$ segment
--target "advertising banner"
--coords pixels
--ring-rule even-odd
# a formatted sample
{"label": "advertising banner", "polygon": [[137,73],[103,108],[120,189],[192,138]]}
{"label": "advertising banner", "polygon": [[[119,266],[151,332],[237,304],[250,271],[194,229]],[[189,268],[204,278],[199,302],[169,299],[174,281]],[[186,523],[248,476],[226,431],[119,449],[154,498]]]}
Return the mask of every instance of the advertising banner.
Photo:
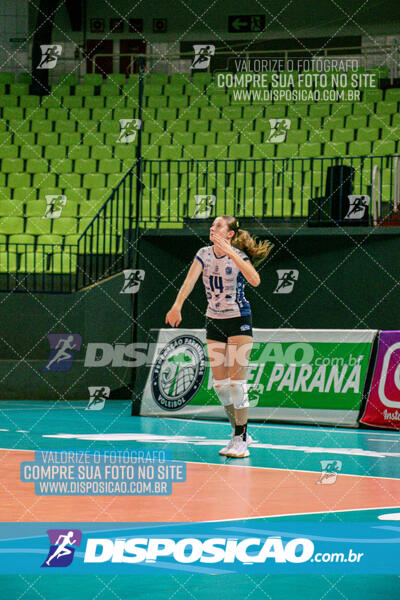
{"label": "advertising banner", "polygon": [[[211,575],[243,574],[247,575],[296,574],[336,574],[345,575],[398,574],[398,557],[400,545],[397,529],[373,522],[345,523],[294,521],[284,523],[265,520],[257,520],[250,523],[243,521],[229,525],[225,523],[72,523],[0,523],[0,551],[2,555],[0,574],[34,574],[42,576],[47,574],[80,575],[162,575],[194,574]],[[159,584],[157,577],[154,581],[155,588]]]}
{"label": "advertising banner", "polygon": [[379,343],[370,390],[364,412],[360,420],[362,423],[374,426],[396,429],[400,429],[400,331],[381,331],[379,334]]}
{"label": "advertising banner", "polygon": [[[295,422],[309,422],[353,426],[357,424],[373,342],[376,334],[376,330],[335,330],[253,329],[254,341],[250,356],[247,380],[250,405],[250,419],[266,419]],[[200,329],[185,330],[171,329],[160,329],[158,333],[157,343],[151,345],[147,365],[148,371],[142,397],[140,414],[148,416],[180,416],[224,418],[225,413],[213,389],[213,378],[206,346],[205,331]]]}

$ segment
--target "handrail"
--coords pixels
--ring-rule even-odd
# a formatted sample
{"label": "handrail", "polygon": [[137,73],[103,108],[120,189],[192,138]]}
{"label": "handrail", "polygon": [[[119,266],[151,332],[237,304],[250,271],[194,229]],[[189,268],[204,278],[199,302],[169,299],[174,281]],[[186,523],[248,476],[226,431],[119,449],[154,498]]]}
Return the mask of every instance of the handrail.
{"label": "handrail", "polygon": [[394,187],[393,208],[396,213],[400,207],[400,157],[396,155],[394,162],[393,173],[394,183]]}
{"label": "handrail", "polygon": [[[374,226],[376,226],[378,221],[378,212],[379,214],[379,219],[381,216],[381,176],[379,166],[375,165],[373,168],[372,177],[372,211],[373,217],[372,221]],[[378,200],[377,200],[377,190],[378,192]]]}

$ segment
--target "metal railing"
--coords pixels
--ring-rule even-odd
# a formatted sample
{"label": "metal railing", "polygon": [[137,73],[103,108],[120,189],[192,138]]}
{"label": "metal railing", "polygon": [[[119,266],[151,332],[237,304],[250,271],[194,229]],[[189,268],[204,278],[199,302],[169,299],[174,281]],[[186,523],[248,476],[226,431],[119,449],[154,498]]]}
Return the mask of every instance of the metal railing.
{"label": "metal railing", "polygon": [[[135,268],[136,246],[140,227],[140,235],[155,228],[178,228],[223,214],[231,214],[255,226],[275,222],[303,222],[310,218],[310,204],[313,199],[328,199],[316,217],[313,213],[313,225],[325,224],[332,212],[333,203],[337,201],[338,188],[345,186],[348,194],[369,196],[376,207],[370,225],[393,210],[399,185],[399,155],[386,156],[252,159],[152,160],[138,158],[81,235],[76,245],[62,246],[23,244],[2,244],[0,255],[0,290],[66,292],[89,286],[124,269]],[[332,188],[327,180],[328,168],[342,165],[350,167],[349,174]]]}

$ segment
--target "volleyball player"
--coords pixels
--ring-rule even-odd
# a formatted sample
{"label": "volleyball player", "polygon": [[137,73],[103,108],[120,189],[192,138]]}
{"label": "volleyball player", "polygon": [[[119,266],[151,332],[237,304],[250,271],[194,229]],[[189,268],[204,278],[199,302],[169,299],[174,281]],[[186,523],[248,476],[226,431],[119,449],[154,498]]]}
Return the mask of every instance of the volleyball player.
{"label": "volleyball player", "polygon": [[248,362],[253,341],[251,307],[244,295],[244,287],[246,282],[255,287],[260,284],[260,277],[254,266],[267,257],[273,246],[269,241],[257,242],[247,231],[239,229],[239,224],[235,217],[224,215],[216,218],[212,224],[209,237],[212,244],[199,249],[173,305],[166,315],[165,322],[173,327],[178,327],[182,320],[181,313],[182,305],[191,292],[202,271],[208,304],[206,315],[206,329],[207,347],[214,380],[213,387],[232,425],[232,436],[227,445],[218,452],[222,455],[238,458],[249,456],[248,445],[252,441],[247,432],[248,410],[249,404],[246,381]]}

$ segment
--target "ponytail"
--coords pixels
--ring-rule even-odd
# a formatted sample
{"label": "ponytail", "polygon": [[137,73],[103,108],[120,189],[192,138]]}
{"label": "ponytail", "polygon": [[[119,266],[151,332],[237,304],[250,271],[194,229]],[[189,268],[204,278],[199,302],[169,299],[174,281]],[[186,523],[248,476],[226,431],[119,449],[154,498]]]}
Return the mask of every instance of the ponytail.
{"label": "ponytail", "polygon": [[266,258],[273,248],[273,244],[268,240],[257,242],[255,237],[252,237],[247,230],[239,229],[239,224],[235,217],[227,215],[222,215],[228,225],[228,229],[234,231],[235,234],[232,240],[232,245],[241,250],[249,257],[252,263],[256,266]]}

